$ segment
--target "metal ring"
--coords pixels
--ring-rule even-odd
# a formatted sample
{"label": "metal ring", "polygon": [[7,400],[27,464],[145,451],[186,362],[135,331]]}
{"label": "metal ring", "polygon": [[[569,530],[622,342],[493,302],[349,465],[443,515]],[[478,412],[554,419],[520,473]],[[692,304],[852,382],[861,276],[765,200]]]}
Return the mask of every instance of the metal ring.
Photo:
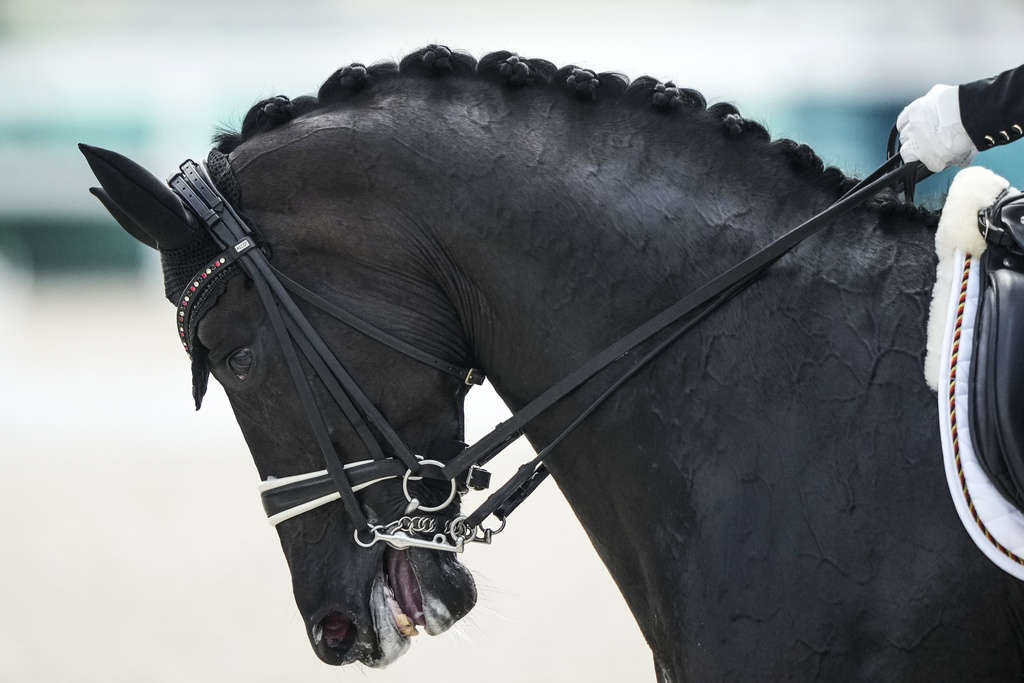
{"label": "metal ring", "polygon": [[378,541],[378,532],[375,527],[371,527],[366,530],[372,533],[373,537],[369,543],[364,543],[359,539],[359,534],[362,529],[356,528],[354,531],[354,540],[360,547],[367,548],[371,547]]}
{"label": "metal ring", "polygon": [[[419,506],[418,510],[424,512],[435,512],[446,508],[454,499],[457,489],[456,481],[452,478],[451,483],[451,490],[447,499],[440,505],[433,507]],[[404,495],[409,503],[413,500],[409,492],[408,485],[412,471],[408,469],[403,478],[402,486]],[[434,465],[440,467],[444,467],[444,463],[434,460],[423,459],[418,463],[421,465]],[[422,476],[415,479],[422,479]]]}
{"label": "metal ring", "polygon": [[500,533],[505,527],[507,522],[507,518],[505,518],[500,520],[501,522],[500,526],[496,529],[487,529],[481,525],[480,530],[487,534],[495,535]]}
{"label": "metal ring", "polygon": [[[466,523],[467,516],[463,515],[452,520],[446,527],[449,534],[454,541],[467,541],[473,538],[476,534],[475,528],[470,526]],[[459,527],[465,534],[460,533],[455,527]]]}

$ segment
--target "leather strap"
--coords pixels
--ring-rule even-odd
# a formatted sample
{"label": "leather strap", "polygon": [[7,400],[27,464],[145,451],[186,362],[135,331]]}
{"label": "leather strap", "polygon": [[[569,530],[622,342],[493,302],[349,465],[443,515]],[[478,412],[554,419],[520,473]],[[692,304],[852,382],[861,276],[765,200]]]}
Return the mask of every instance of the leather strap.
{"label": "leather strap", "polygon": [[766,264],[759,270],[751,272],[748,276],[720,294],[682,326],[633,364],[552,441],[530,462],[520,468],[510,481],[492,494],[478,509],[468,516],[466,522],[471,526],[478,526],[488,515],[493,514],[503,522],[547,477],[549,473],[543,462],[554,448],[582,423],[588,416],[608,399],[629,379],[682,336],[735,295],[741,291],[770,264]]}
{"label": "leather strap", "polygon": [[482,385],[485,379],[484,373],[475,369],[456,366],[413,346],[366,322],[326,300],[275,269],[270,268],[285,287],[289,291],[355,329],[397,351],[437,370],[453,376],[470,385]]}
{"label": "leather strap", "polygon": [[[268,517],[279,514],[291,509],[329,495],[338,491],[338,487],[332,474],[327,470],[307,475],[302,480],[289,482],[285,485],[275,485],[275,480],[269,480],[261,486],[261,496],[264,509]],[[403,463],[395,459],[381,459],[344,467],[348,481],[354,491],[358,491],[366,485],[384,479],[402,477],[407,471]]]}
{"label": "leather strap", "polygon": [[347,512],[356,528],[366,528],[370,526],[357,500],[343,468],[343,464],[337,455],[327,427],[303,372],[295,347],[289,340],[289,334],[282,314],[266,281],[261,277],[250,259],[242,259],[242,265],[252,279],[263,302],[276,335],[280,341],[287,365],[315,438],[325,457],[327,470],[330,474]]}

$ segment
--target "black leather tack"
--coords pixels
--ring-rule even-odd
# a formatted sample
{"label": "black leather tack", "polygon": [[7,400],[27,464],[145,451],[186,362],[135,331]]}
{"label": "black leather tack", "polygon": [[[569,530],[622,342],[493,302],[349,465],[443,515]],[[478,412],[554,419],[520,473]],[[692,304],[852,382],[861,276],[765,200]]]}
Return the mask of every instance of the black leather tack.
{"label": "black leather tack", "polygon": [[975,345],[970,376],[970,410],[971,432],[979,462],[999,491],[1019,509],[1024,510],[1024,273],[1017,269],[1004,266],[1004,261],[1021,264],[1009,250],[991,246],[982,257],[982,272],[985,289],[980,299],[975,332]]}

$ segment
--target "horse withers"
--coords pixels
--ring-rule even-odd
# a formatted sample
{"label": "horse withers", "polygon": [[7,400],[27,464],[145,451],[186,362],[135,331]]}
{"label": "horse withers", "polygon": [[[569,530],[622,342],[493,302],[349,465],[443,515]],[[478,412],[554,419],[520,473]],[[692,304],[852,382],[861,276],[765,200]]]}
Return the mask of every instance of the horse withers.
{"label": "horse withers", "polygon": [[[168,297],[178,306],[181,337],[192,358],[197,402],[210,372],[223,385],[263,481],[287,481],[290,496],[307,478],[332,490],[277,525],[304,625],[316,652],[325,662],[384,665],[402,654],[415,627],[438,634],[467,613],[476,601],[473,580],[452,551],[375,542],[367,528],[443,545],[456,539],[464,479],[442,476],[453,455],[429,456],[462,438],[466,380],[437,366],[483,371],[515,412],[610,344],[776,237],[831,204],[855,184],[804,146],[771,137],[728,104],[707,106],[699,93],[646,77],[634,80],[497,52],[480,59],[431,45],[394,64],[353,65],[333,73],[314,98],[272,98],[252,107],[240,132],[221,135],[200,179],[213,185],[238,213],[187,198],[197,185],[171,189],[119,154],[84,148],[104,189],[96,192],[129,233],[161,251]],[[934,396],[921,378],[928,300],[935,267],[932,242],[936,216],[883,194],[797,248],[632,377],[547,454],[545,461],[620,588],[652,649],[659,680],[1021,680],[1021,585],[986,561],[959,525],[943,480]],[[538,450],[553,442],[636,359],[629,354],[530,423],[525,434]],[[334,307],[380,333],[376,338],[326,309]],[[423,532],[392,526],[405,517],[425,519]],[[425,356],[418,358],[381,340],[397,340]],[[304,299],[290,282],[321,297]]]}

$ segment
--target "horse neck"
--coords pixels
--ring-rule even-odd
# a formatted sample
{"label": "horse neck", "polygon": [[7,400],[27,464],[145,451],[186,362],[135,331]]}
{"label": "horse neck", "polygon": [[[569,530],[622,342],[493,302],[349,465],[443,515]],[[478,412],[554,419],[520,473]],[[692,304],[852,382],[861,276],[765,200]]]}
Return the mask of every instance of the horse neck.
{"label": "horse neck", "polygon": [[[548,158],[525,167],[514,158],[493,170],[491,183],[466,182],[453,189],[461,220],[451,224],[443,239],[458,268],[460,312],[476,355],[500,394],[514,408],[522,405],[609,344],[737,262],[785,230],[795,226],[835,199],[789,170],[785,161],[758,148],[757,158],[746,157],[752,145],[707,134],[708,125],[694,125],[690,138],[685,131],[674,131],[675,145],[641,131],[626,133],[630,120],[614,120],[573,132],[565,116],[549,132],[554,141],[580,137],[594,142],[583,148],[547,151]],[[498,158],[516,155],[490,150]]]}
{"label": "horse neck", "polygon": [[[759,282],[702,323],[619,390],[545,461],[623,594],[659,662],[676,651],[687,599],[701,592],[700,551],[687,559],[709,510],[700,503],[743,473],[756,478],[760,458],[796,461],[807,453],[792,453],[784,434],[788,424],[810,444],[836,443],[819,426],[831,424],[836,398],[824,392],[813,368],[818,359],[838,356],[854,390],[872,393],[875,380],[889,386],[882,392],[910,423],[934,408],[915,360],[881,362],[890,349],[906,355],[922,352],[925,300],[933,267],[928,231],[911,219],[885,219],[867,208],[822,232],[777,263]],[[606,159],[611,169],[590,186],[552,175],[522,180],[534,202],[515,215],[489,223],[486,218],[502,215],[494,206],[471,221],[482,236],[451,241],[471,303],[461,312],[478,356],[499,394],[516,410],[606,346],[779,235],[817,213],[836,198],[791,174],[779,174],[779,165],[731,154],[721,144],[712,157],[672,155],[650,174],[634,170],[628,160]],[[525,429],[535,448],[544,447],[592,401],[624,366],[620,364]],[[861,347],[846,359],[843,334]],[[763,352],[764,364],[749,361]]]}

